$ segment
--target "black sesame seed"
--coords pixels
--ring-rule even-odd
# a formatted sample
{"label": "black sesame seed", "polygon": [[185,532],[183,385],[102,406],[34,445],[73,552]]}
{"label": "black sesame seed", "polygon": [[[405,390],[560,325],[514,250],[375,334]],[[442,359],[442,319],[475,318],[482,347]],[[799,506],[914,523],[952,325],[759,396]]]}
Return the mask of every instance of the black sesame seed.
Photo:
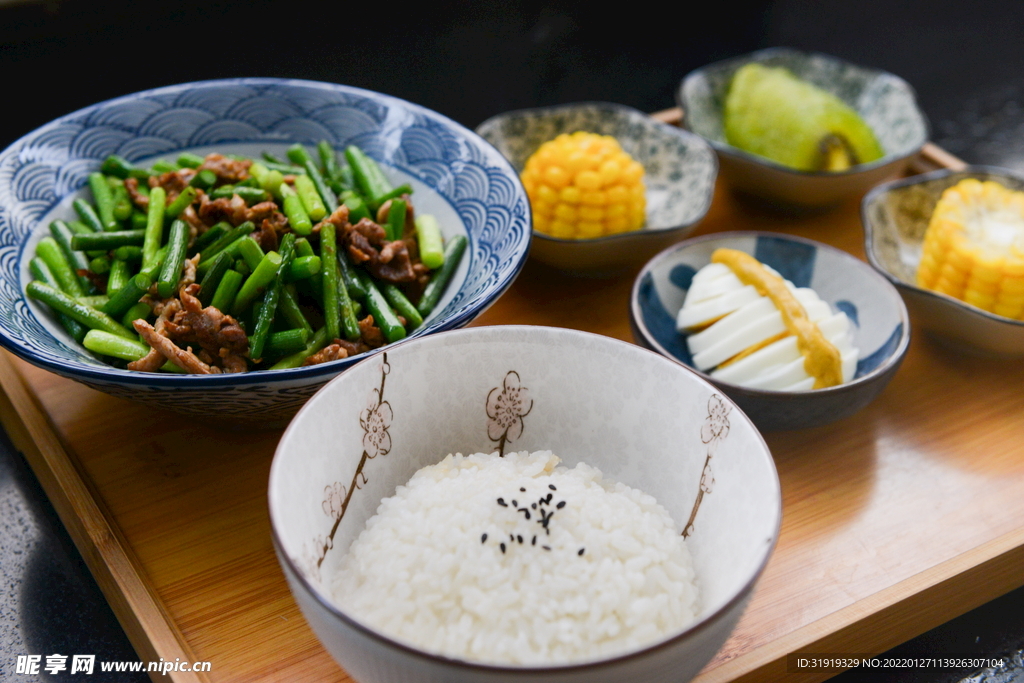
{"label": "black sesame seed", "polygon": [[515,536],[512,534],[510,534],[510,541],[514,542],[515,540]]}
{"label": "black sesame seed", "polygon": [[528,521],[532,518],[529,511],[524,508],[522,511],[524,512],[525,518]]}
{"label": "black sesame seed", "polygon": [[548,488],[553,491],[556,491],[557,489],[555,485],[551,484],[549,484]]}
{"label": "black sesame seed", "polygon": [[522,492],[526,492],[526,488],[525,487],[521,487],[520,490]]}
{"label": "black sesame seed", "polygon": [[513,499],[511,502],[512,506],[514,507],[518,507],[518,505],[517,501]]}
{"label": "black sesame seed", "polygon": [[537,503],[532,503],[531,505],[531,509],[537,510]]}
{"label": "black sesame seed", "polygon": [[546,545],[541,546],[546,550],[549,551],[551,550],[551,547]]}
{"label": "black sesame seed", "polygon": [[531,542],[531,545],[535,546],[537,538],[536,535],[534,535]]}
{"label": "black sesame seed", "polygon": [[488,535],[487,533],[483,533],[481,539],[481,543],[485,543],[488,537]]}
{"label": "black sesame seed", "polygon": [[523,542],[523,538],[521,535],[517,535],[517,540],[521,545]]}
{"label": "black sesame seed", "polygon": [[580,549],[578,552],[578,556],[582,556],[584,553],[584,548],[580,548]]}
{"label": "black sesame seed", "polygon": [[506,547],[504,543],[501,543],[500,546],[501,552],[504,554],[506,551]]}
{"label": "black sesame seed", "polygon": [[546,498],[545,502],[548,504],[550,504],[553,497],[553,494],[549,493]]}
{"label": "black sesame seed", "polygon": [[566,502],[565,501],[561,501],[556,505],[556,509],[562,509],[566,504]]}
{"label": "black sesame seed", "polygon": [[507,507],[507,505],[502,497],[497,499],[497,504],[504,507]]}

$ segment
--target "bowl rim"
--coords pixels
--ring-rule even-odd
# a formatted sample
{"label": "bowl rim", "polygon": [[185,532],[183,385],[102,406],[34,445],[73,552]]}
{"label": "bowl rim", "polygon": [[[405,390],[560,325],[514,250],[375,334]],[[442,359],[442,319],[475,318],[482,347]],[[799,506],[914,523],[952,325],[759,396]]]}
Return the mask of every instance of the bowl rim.
{"label": "bowl rim", "polygon": [[[679,633],[641,649],[603,659],[558,665],[515,666],[474,662],[431,653],[401,642],[364,625],[341,610],[308,580],[281,543],[275,514],[272,491],[281,445],[296,426],[302,414],[312,409],[313,398],[307,401],[292,419],[278,443],[271,466],[267,489],[267,499],[272,541],[279,560],[308,594],[335,619],[339,619],[344,625],[380,645],[398,650],[408,655],[437,664],[462,669],[493,673],[562,674],[595,670],[632,661],[676,645],[686,638],[709,629],[739,604],[748,598],[768,563],[777,545],[783,517],[781,482],[773,456],[760,430],[732,398],[723,394],[701,374],[684,365],[676,363],[672,366],[691,372],[695,378],[717,394],[746,420],[763,449],[761,454],[767,459],[774,484],[776,526],[755,570],[738,591],[711,613],[701,616]],[[641,346],[603,335],[567,328],[533,325],[498,325],[450,330],[419,339],[423,343],[436,343],[441,338],[455,335],[500,334],[501,330],[553,333],[570,337],[598,338],[610,344],[653,355],[665,361],[671,360]],[[318,390],[317,394],[326,391],[331,384],[345,381],[346,375],[339,375]]]}
{"label": "bowl rim", "polygon": [[[532,231],[524,231],[526,236],[521,257],[489,293],[483,296],[478,306],[464,310],[441,322],[427,335],[422,327],[404,339],[353,357],[304,367],[272,371],[266,370],[210,375],[151,373],[123,370],[111,366],[101,368],[84,364],[80,361],[55,360],[38,356],[9,337],[4,326],[0,324],[0,346],[29,363],[63,376],[105,384],[127,385],[160,389],[191,388],[220,388],[305,380],[338,373],[360,361],[410,340],[464,326],[485,312],[513,283],[526,264],[532,240]],[[137,91],[95,103],[58,117],[24,134],[0,152],[0,161],[20,150],[28,140],[73,119],[83,117],[108,107],[127,104],[145,97],[172,95],[193,89],[235,86],[260,86],[299,87],[357,95],[366,99],[397,105],[412,113],[418,113],[462,132],[469,139],[493,151],[493,160],[496,166],[503,165],[528,203],[528,197],[511,163],[490,143],[467,127],[438,112],[395,96],[354,86],[303,79],[268,77],[239,77],[186,82]],[[18,247],[18,269],[24,262],[26,251],[24,241]],[[28,233],[29,241],[38,228],[38,222]],[[81,353],[91,353],[76,341]],[[53,202],[54,207],[68,195],[64,195]],[[21,290],[21,300],[27,300],[25,292]],[[472,254],[472,236],[470,240],[470,258]],[[527,221],[532,225],[531,215],[527,215]]]}
{"label": "bowl rim", "polygon": [[911,334],[910,316],[903,299],[895,289],[893,301],[897,303],[902,326],[902,332],[896,348],[885,361],[870,372],[849,382],[835,386],[800,392],[751,388],[718,379],[682,362],[661,345],[651,333],[644,322],[639,301],[639,292],[643,280],[660,261],[668,259],[673,253],[703,242],[717,241],[726,238],[755,238],[763,236],[787,240],[830,252],[851,263],[855,267],[861,267],[885,286],[892,288],[891,283],[868,264],[843,250],[817,241],[789,234],[752,230],[713,233],[684,240],[662,251],[645,264],[634,281],[630,296],[630,316],[635,328],[657,353],[699,374],[702,378],[729,393],[781,398],[831,396],[856,391],[858,387],[883,376],[895,366],[899,365],[909,346]]}
{"label": "bowl rim", "polygon": [[1024,320],[1016,320],[990,312],[948,295],[923,288],[915,284],[904,281],[886,269],[876,255],[873,244],[876,224],[869,217],[870,208],[885,195],[893,190],[914,185],[925,184],[955,175],[962,175],[967,179],[982,174],[1009,177],[1024,184],[1024,173],[1019,173],[1009,169],[986,165],[969,165],[962,169],[941,169],[880,184],[870,190],[861,201],[860,213],[864,232],[864,245],[866,257],[873,268],[899,289],[908,290],[918,295],[952,305],[966,313],[996,322],[1024,328]]}
{"label": "bowl rim", "polygon": [[835,63],[852,67],[871,74],[875,78],[884,76],[895,80],[903,85],[910,93],[915,111],[923,123],[924,133],[919,143],[908,153],[899,156],[889,152],[873,162],[858,164],[844,171],[805,171],[789,167],[770,159],[741,149],[729,144],[701,136],[717,153],[761,165],[796,177],[825,178],[849,177],[871,172],[909,158],[919,153],[931,136],[931,125],[927,116],[918,103],[917,92],[906,80],[895,74],[878,68],[863,66],[835,56],[815,51],[806,51],[784,46],[775,46],[709,63],[691,71],[682,79],[676,90],[676,103],[684,112],[682,125],[692,132],[685,114],[687,109],[684,94],[687,84],[703,76],[706,71],[733,63],[748,63],[761,60],[753,58],[784,54],[796,55],[803,58],[819,58]]}
{"label": "bowl rim", "polygon": [[486,126],[493,125],[507,118],[530,113],[556,113],[560,111],[589,107],[598,107],[610,109],[631,117],[635,116],[657,128],[665,130],[686,140],[690,140],[707,148],[709,152],[713,170],[710,187],[699,215],[689,222],[676,225],[650,229],[646,228],[594,238],[568,239],[554,237],[532,229],[533,238],[556,244],[587,244],[606,243],[649,235],[666,234],[695,227],[706,217],[712,203],[719,170],[719,163],[713,148],[705,138],[685,128],[664,123],[655,119],[649,114],[627,105],[595,100],[588,100],[579,102],[511,110],[490,117],[477,126],[473,131],[479,131]]}

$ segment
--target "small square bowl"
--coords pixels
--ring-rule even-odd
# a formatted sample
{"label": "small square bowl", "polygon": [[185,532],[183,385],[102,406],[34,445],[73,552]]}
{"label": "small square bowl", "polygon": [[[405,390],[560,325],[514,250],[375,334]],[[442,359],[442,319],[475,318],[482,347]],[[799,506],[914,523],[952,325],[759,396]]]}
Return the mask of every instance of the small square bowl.
{"label": "small square bowl", "polygon": [[[882,181],[900,175],[929,138],[928,122],[917,104],[914,91],[904,80],[887,72],[855,65],[827,55],[802,52],[786,48],[772,48],[707,65],[688,74],[677,91],[677,101],[684,111],[683,125],[709,142],[718,154],[722,174],[733,188],[781,208],[811,209],[828,207],[848,198],[862,194]],[[883,158],[867,164],[861,164],[843,172],[809,172],[796,170],[730,145],[725,138],[722,119],[725,99],[734,73],[741,67],[752,62],[786,68],[802,79],[835,95],[856,110],[873,131],[886,154]]]}
{"label": "small square bowl", "polygon": [[[791,430],[821,426],[848,417],[866,406],[884,389],[901,364],[909,344],[910,329],[908,312],[895,288],[867,264],[845,252],[810,240],[768,232],[734,232],[714,234],[687,240],[660,253],[641,270],[633,286],[630,303],[630,321],[636,342],[692,369],[724,392],[742,408],[761,431]],[[695,369],[686,341],[687,335],[676,330],[676,320],[695,273],[711,261],[712,252],[721,247],[744,251],[772,268],[799,287],[810,287],[833,309],[845,312],[853,324],[855,346],[860,350],[854,380],[840,386],[801,392],[752,389],[716,379]]]}
{"label": "small square bowl", "polygon": [[558,106],[512,111],[492,117],[477,127],[476,132],[493,145],[510,161],[517,172],[522,172],[529,157],[544,143],[563,133],[582,131],[614,136],[625,151],[644,166],[647,204],[646,224],[641,230],[592,239],[559,239],[534,230],[530,254],[538,261],[560,269],[587,274],[607,274],[641,264],[662,249],[691,233],[709,210],[718,167],[714,152],[700,137],[681,129],[661,123],[640,111],[613,103],[585,102]]}
{"label": "small square bowl", "polygon": [[1018,192],[1024,190],[1024,176],[1002,169],[972,166],[960,171],[942,170],[880,185],[865,196],[862,203],[862,218],[865,234],[865,250],[870,263],[898,289],[911,313],[915,326],[950,348],[974,354],[998,357],[1024,357],[1024,322],[996,315],[949,296],[916,286],[916,273],[920,259],[923,239],[934,208],[944,191],[964,179],[992,180]]}

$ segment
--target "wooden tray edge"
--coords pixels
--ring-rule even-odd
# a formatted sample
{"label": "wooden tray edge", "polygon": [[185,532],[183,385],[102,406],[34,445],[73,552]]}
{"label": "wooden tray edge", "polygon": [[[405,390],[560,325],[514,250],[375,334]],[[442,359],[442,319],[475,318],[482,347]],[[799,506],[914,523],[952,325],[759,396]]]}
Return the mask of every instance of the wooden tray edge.
{"label": "wooden tray edge", "polygon": [[1017,529],[889,587],[755,650],[701,673],[693,683],[748,683],[784,680],[788,683],[815,683],[837,675],[837,671],[797,673],[787,672],[787,655],[796,652],[839,655],[847,654],[882,653],[907,640],[905,633],[921,634],[951,619],[949,612],[938,608],[954,596],[959,603],[956,617],[1024,585],[1024,529]]}
{"label": "wooden tray edge", "polygon": [[[89,481],[72,452],[65,448],[44,411],[26,384],[11,355],[4,350],[0,355],[0,421],[14,445],[25,457],[142,661],[197,661],[182,633],[178,630],[122,532]],[[178,683],[209,683],[210,679],[202,673],[186,672],[170,672],[167,676],[151,673],[151,679]]]}

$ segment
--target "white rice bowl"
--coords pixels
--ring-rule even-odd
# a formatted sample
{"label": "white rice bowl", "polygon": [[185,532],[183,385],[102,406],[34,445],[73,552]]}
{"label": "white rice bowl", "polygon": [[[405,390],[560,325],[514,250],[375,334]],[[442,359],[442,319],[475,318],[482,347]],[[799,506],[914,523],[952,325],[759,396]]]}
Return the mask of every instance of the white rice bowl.
{"label": "white rice bowl", "polygon": [[558,466],[559,459],[548,450],[529,453],[450,455],[438,464],[421,469],[390,498],[385,498],[343,560],[332,585],[336,603],[360,622],[402,642],[442,656],[488,664],[545,665],[591,661],[634,651],[681,631],[694,621],[699,610],[692,560],[676,522],[654,498],[635,489],[603,478],[599,470],[582,463],[571,469]]}

